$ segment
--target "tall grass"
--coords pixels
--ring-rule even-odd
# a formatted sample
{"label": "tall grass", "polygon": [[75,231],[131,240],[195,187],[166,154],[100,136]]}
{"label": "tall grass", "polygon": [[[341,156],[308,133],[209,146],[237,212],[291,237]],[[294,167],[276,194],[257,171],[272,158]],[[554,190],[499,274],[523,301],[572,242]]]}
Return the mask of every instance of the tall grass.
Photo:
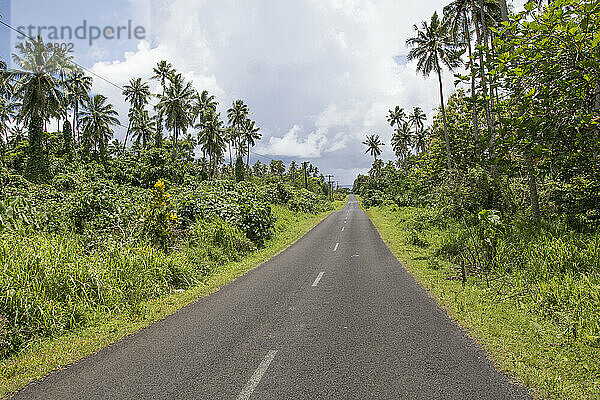
{"label": "tall grass", "polygon": [[229,261],[237,259],[256,247],[237,229],[219,221],[209,223],[201,222],[194,226],[187,238],[175,251],[166,252],[149,245],[105,244],[102,248],[89,252],[83,239],[74,235],[7,233],[0,237],[0,325],[0,358],[19,350],[36,337],[56,336],[68,331],[120,313],[137,313],[139,304],[145,300],[163,295],[178,289],[185,289],[200,282],[215,268]]}
{"label": "tall grass", "polygon": [[483,251],[492,247],[493,257],[486,270],[470,270],[467,262],[468,283],[482,285],[490,297],[498,301],[515,301],[547,319],[562,329],[564,341],[580,343],[596,347],[600,346],[600,232],[579,233],[571,231],[557,221],[537,227],[520,223],[503,222],[498,234],[492,238],[476,234],[477,226],[467,227],[464,221],[451,220],[435,209],[388,206],[381,209],[395,220],[399,230],[403,233],[407,245],[426,247],[430,254],[429,264],[438,268],[441,264],[446,265],[451,279],[460,279],[461,272],[458,265],[468,246],[476,257],[482,257]]}

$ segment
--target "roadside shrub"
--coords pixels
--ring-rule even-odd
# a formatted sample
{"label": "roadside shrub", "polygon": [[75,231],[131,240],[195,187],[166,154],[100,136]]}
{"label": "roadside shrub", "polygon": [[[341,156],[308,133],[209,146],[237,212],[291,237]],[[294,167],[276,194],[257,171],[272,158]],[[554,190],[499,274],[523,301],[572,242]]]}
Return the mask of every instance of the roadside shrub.
{"label": "roadside shrub", "polygon": [[156,245],[165,246],[172,241],[174,229],[180,218],[172,211],[170,196],[165,189],[165,185],[163,181],[157,181],[151,191],[151,196],[149,205],[143,216],[142,233],[148,237],[151,242]]}
{"label": "roadside shrub", "polygon": [[231,261],[236,261],[256,249],[256,245],[249,239],[245,235],[240,229],[220,219],[216,219],[209,222],[201,220],[196,223],[190,228],[186,244],[186,249],[190,256],[195,260],[195,264],[199,266],[200,273],[206,273],[211,269],[218,265]]}
{"label": "roadside shrub", "polygon": [[238,225],[243,232],[245,233],[246,237],[259,246],[262,246],[266,240],[270,239],[274,233],[274,224],[275,220],[271,213],[270,207],[266,205],[260,205],[244,204],[240,206],[241,216]]}
{"label": "roadside shrub", "polygon": [[378,190],[366,189],[362,195],[362,201],[363,205],[367,208],[379,206],[384,204],[386,194],[382,191]]}

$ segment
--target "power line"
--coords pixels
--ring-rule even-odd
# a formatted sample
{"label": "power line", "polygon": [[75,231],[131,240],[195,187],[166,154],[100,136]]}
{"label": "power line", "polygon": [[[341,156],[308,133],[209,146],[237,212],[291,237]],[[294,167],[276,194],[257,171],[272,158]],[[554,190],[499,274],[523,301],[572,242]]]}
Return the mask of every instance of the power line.
{"label": "power line", "polygon": [[253,152],[254,151],[250,151],[250,153],[259,157],[261,157],[267,160],[272,161],[275,159],[269,157],[268,156]]}
{"label": "power line", "polygon": [[[124,88],[103,77],[89,69],[79,64],[72,60],[70,60],[71,63],[80,68],[100,79],[121,90],[124,90]],[[35,39],[28,35],[23,32],[22,32],[10,25],[0,20],[0,24],[4,25],[5,26],[15,32],[18,33],[24,37],[28,38],[34,41],[35,41]]]}

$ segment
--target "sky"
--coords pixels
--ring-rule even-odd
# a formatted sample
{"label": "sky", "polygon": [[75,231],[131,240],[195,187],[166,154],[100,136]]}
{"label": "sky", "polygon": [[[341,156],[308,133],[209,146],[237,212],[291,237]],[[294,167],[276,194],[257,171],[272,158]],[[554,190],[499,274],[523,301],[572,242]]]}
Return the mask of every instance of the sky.
{"label": "sky", "polygon": [[[310,161],[324,174],[333,174],[340,185],[351,185],[358,173],[367,173],[373,161],[362,142],[367,134],[378,134],[385,143],[383,158],[395,159],[389,143],[392,131],[386,120],[387,110],[399,105],[409,111],[418,105],[430,118],[439,104],[438,83],[435,76],[424,77],[417,73],[415,62],[406,62],[406,39],[413,35],[413,25],[430,18],[434,11],[440,13],[446,2],[437,0],[406,1],[394,0],[114,0],[95,1],[76,0],[0,0],[0,13],[5,21],[16,27],[30,28],[48,27],[41,33],[48,36],[51,26],[76,28],[85,25],[85,39],[59,38],[56,42],[72,43],[74,60],[110,82],[95,78],[93,91],[107,96],[119,113],[122,125],[127,123],[127,106],[119,89],[113,85],[124,86],[133,76],[149,80],[157,61],[167,60],[200,91],[207,90],[217,98],[222,118],[234,99],[244,99],[264,137],[253,150],[251,161],[267,162],[271,159]],[[0,52],[5,59],[6,49],[18,42],[17,35],[0,26]],[[91,25],[103,33],[106,28],[109,38],[121,26],[132,28],[121,30],[121,38],[90,40]],[[455,89],[453,75],[444,73],[445,98]],[[125,135],[124,128],[116,128],[115,137],[121,140]],[[159,93],[158,82],[150,82],[154,91]]]}

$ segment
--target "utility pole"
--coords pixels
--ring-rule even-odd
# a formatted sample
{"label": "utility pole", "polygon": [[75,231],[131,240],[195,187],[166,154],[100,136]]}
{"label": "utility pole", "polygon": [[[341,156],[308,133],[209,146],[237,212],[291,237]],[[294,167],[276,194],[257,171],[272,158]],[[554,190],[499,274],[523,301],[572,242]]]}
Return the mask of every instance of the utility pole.
{"label": "utility pole", "polygon": [[327,175],[324,177],[328,178],[329,184],[329,193],[330,201],[334,200],[333,199],[333,188],[331,180],[334,176],[335,175]]}
{"label": "utility pole", "polygon": [[304,183],[305,189],[308,189],[307,169],[307,167],[309,163],[307,162],[303,162],[302,164],[304,176]]}

